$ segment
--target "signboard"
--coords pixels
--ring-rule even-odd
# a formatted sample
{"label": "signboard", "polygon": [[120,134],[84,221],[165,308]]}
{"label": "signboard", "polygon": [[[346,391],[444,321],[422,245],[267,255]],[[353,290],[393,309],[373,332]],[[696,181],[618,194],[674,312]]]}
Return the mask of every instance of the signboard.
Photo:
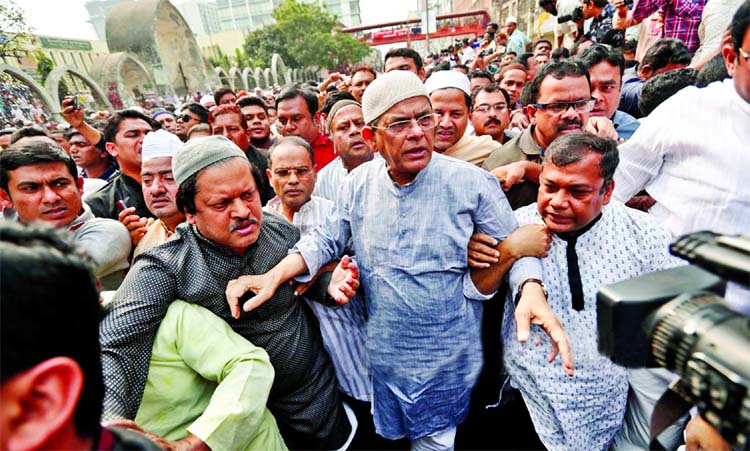
{"label": "signboard", "polygon": [[92,50],[92,46],[90,42],[87,41],[57,38],[45,37],[39,37],[42,48],[73,50],[84,51],[88,51]]}

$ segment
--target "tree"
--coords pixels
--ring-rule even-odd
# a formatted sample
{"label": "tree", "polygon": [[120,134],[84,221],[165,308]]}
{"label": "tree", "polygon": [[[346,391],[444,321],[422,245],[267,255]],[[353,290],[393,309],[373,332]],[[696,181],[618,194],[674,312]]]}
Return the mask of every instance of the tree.
{"label": "tree", "polygon": [[44,84],[49,74],[54,68],[55,65],[53,60],[46,56],[41,50],[38,49],[34,51],[34,56],[37,61],[37,72],[41,77],[42,86]]}
{"label": "tree", "polygon": [[27,54],[26,46],[29,41],[31,32],[30,28],[27,24],[24,11],[11,0],[0,0],[0,56],[3,60],[7,57],[19,57]]}
{"label": "tree", "polygon": [[369,47],[345,33],[341,33],[336,17],[332,16],[315,4],[304,4],[294,0],[287,0],[272,11],[272,16],[275,20],[275,24],[265,26],[250,33],[245,40],[245,54],[250,60],[269,66],[273,53],[278,53],[288,67],[304,67],[315,66],[327,68],[333,68],[339,65],[357,63],[370,53]]}

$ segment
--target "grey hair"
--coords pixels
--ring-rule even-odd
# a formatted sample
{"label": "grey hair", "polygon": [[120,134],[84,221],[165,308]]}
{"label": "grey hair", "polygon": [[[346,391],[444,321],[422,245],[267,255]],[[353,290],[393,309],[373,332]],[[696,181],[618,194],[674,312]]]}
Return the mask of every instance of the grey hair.
{"label": "grey hair", "polygon": [[268,152],[268,165],[270,169],[272,166],[272,156],[275,150],[282,145],[287,144],[292,144],[304,148],[308,153],[310,157],[313,168],[315,165],[314,151],[308,142],[301,138],[297,136],[287,136],[279,139],[275,144],[271,146]]}
{"label": "grey hair", "polygon": [[552,142],[545,152],[543,164],[549,163],[562,167],[578,162],[591,153],[602,155],[599,164],[600,172],[603,182],[601,193],[605,191],[612,182],[614,173],[619,162],[619,155],[617,144],[614,140],[600,137],[584,132],[578,132],[560,136]]}

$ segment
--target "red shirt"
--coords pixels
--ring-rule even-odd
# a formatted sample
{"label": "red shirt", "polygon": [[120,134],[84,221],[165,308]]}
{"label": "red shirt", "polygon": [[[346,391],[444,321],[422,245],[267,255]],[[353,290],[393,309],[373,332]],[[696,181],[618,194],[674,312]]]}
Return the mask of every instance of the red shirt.
{"label": "red shirt", "polygon": [[319,134],[316,140],[310,145],[313,149],[315,161],[315,169],[316,173],[336,158],[337,154],[334,150],[333,142],[327,135]]}

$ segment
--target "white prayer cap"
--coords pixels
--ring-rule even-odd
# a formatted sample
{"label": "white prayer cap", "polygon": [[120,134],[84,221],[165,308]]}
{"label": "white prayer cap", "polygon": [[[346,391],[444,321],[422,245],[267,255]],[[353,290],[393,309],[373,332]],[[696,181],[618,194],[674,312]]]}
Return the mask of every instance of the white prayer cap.
{"label": "white prayer cap", "polygon": [[423,96],[428,97],[425,87],[419,78],[412,71],[407,71],[393,70],[377,78],[368,86],[363,95],[362,102],[363,115],[366,123],[370,124],[378,119],[391,108],[399,102],[415,97]]}
{"label": "white prayer cap", "polygon": [[506,24],[512,23],[516,23],[517,25],[517,18],[514,16],[509,16],[506,20]]}
{"label": "white prayer cap", "polygon": [[161,129],[160,130],[149,132],[145,137],[142,144],[142,162],[161,157],[174,157],[177,152],[182,148],[183,144],[177,136],[165,130]]}
{"label": "white prayer cap", "polygon": [[435,91],[440,89],[451,88],[459,89],[468,95],[471,95],[469,78],[466,75],[460,72],[451,70],[441,70],[443,71],[434,72],[425,82],[425,88],[430,95]]}
{"label": "white prayer cap", "polygon": [[207,95],[202,96],[199,103],[203,106],[207,108],[209,108],[216,105],[215,102],[213,95],[209,94],[205,94]]}

